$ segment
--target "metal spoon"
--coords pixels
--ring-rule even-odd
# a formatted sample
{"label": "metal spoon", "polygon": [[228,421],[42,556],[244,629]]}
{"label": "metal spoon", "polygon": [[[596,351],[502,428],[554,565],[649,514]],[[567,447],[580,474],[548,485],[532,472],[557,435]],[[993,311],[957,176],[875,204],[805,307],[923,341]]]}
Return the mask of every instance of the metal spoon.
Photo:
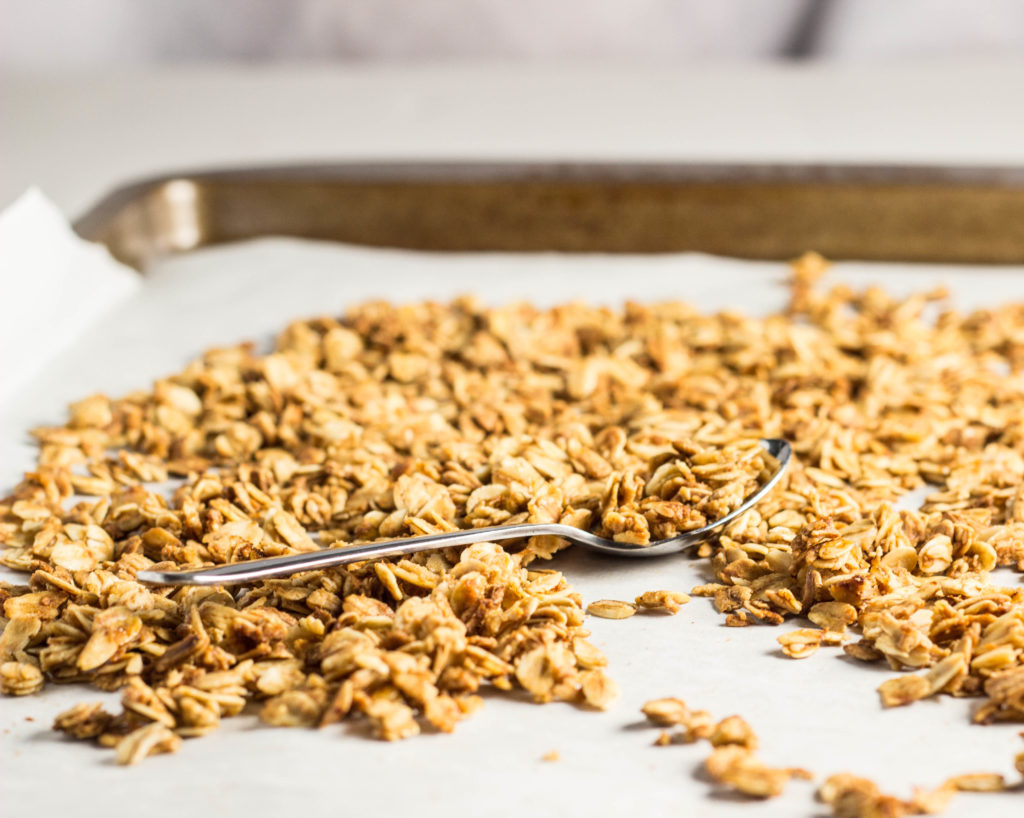
{"label": "metal spoon", "polygon": [[733,511],[709,524],[674,537],[639,546],[603,538],[574,527],[557,523],[531,523],[477,528],[289,555],[235,563],[204,569],[180,571],[139,571],[138,581],[167,585],[223,585],[253,581],[380,558],[394,557],[428,550],[543,535],[560,536],[586,548],[608,554],[631,557],[650,557],[681,551],[701,543],[749,509],[766,495],[779,480],[790,462],[792,450],[788,442],[781,439],[762,439],[761,443],[778,462],[778,467],[771,477]]}

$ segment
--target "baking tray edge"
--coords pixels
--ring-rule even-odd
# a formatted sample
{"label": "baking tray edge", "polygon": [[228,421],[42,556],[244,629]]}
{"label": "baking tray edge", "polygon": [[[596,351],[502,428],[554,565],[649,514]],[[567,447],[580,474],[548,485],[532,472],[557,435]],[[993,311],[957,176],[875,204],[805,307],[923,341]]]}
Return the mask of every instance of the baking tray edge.
{"label": "baking tray edge", "polygon": [[278,166],[170,173],[118,187],[74,223],[79,235],[106,245],[115,257],[142,271],[159,257],[223,243],[274,235],[421,250],[464,251],[538,251],[634,253],[703,252],[744,258],[783,259],[813,248],[832,258],[935,263],[1024,264],[1024,168],[854,166],[850,165],[713,165],[705,164],[366,162]]}

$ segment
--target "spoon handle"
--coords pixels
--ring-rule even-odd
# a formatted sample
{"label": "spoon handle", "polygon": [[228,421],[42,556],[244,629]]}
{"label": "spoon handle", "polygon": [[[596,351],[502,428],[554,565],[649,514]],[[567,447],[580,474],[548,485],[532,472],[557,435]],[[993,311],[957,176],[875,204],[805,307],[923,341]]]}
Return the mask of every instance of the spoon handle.
{"label": "spoon handle", "polygon": [[484,527],[301,553],[222,565],[213,568],[179,571],[139,571],[138,581],[167,585],[225,585],[289,575],[299,572],[327,568],[368,560],[406,555],[439,548],[463,546],[486,541],[498,541],[542,535],[555,535],[573,539],[586,538],[586,532],[566,525],[554,523],[527,523],[523,524]]}

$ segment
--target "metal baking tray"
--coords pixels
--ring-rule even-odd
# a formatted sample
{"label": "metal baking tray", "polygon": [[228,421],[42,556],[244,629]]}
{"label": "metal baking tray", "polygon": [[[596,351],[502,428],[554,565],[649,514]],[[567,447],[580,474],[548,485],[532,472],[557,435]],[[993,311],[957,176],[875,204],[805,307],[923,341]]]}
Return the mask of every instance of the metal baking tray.
{"label": "metal baking tray", "polygon": [[224,243],[273,235],[422,250],[465,251],[546,251],[628,253],[700,252],[745,258],[785,259],[812,248],[831,258],[936,263],[1024,264],[1024,169],[992,168],[642,164],[498,164],[374,163],[271,167],[164,175],[117,189],[75,223],[81,236],[105,244],[115,257],[141,270],[158,257]]}

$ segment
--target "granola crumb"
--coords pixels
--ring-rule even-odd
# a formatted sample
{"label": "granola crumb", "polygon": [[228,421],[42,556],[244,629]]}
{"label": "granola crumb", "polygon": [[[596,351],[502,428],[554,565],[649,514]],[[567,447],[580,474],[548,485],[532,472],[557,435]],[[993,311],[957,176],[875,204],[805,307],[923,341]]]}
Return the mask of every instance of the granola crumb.
{"label": "granola crumb", "polygon": [[690,601],[690,597],[685,593],[662,590],[657,591],[647,591],[635,598],[635,605],[639,608],[645,610],[661,611],[671,615],[676,615],[683,605]]}
{"label": "granola crumb", "polygon": [[781,794],[791,778],[810,778],[812,774],[801,768],[778,768],[767,765],[756,756],[757,736],[745,720],[735,714],[716,723],[707,711],[689,709],[680,698],[664,698],[647,702],[641,710],[653,724],[678,726],[683,729],[675,735],[663,730],[654,741],[654,746],[665,746],[675,743],[692,743],[706,739],[714,749],[704,764],[709,777],[728,788],[754,798],[771,798]]}
{"label": "granola crumb", "polygon": [[637,605],[628,602],[617,600],[605,599],[593,602],[588,605],[586,612],[590,615],[607,619],[623,619],[633,616],[637,611]]}
{"label": "granola crumb", "polygon": [[667,746],[673,743],[673,737],[668,731],[661,731],[655,739],[653,743],[656,746]]}
{"label": "granola crumb", "polygon": [[806,658],[817,651],[822,642],[823,631],[805,628],[796,630],[780,635],[777,639],[784,654],[791,658],[798,659]]}

